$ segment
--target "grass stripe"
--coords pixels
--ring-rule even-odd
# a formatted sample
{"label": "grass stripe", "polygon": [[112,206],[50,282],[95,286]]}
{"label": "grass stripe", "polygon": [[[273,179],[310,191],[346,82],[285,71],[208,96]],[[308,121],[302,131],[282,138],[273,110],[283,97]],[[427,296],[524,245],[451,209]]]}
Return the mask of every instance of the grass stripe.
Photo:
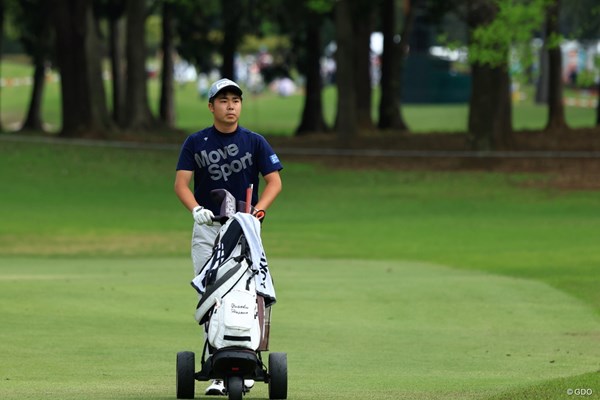
{"label": "grass stripe", "polygon": [[[363,392],[367,398],[384,399],[409,398],[439,398],[474,399],[530,384],[593,371],[598,368],[600,323],[588,306],[542,283],[415,262],[348,260],[291,259],[272,258],[271,265],[276,280],[279,302],[274,308],[271,350],[288,352],[290,376],[290,399],[344,399]],[[0,309],[5,327],[0,334],[0,351],[9,363],[2,364],[0,394],[3,399],[52,398],[60,399],[83,398],[166,398],[174,393],[174,358],[177,351],[188,349],[200,352],[201,333],[192,318],[196,297],[188,283],[192,264],[185,258],[141,258],[53,259],[5,258],[0,260]],[[264,398],[266,387],[260,382],[248,398]]]}

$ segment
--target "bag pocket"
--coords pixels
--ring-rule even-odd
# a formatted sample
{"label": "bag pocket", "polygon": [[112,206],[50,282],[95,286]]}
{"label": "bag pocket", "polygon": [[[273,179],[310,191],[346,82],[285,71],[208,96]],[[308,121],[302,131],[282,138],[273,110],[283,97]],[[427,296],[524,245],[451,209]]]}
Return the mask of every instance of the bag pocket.
{"label": "bag pocket", "polygon": [[230,346],[244,347],[255,350],[258,346],[260,338],[260,328],[258,320],[256,300],[256,293],[244,290],[235,289],[230,292],[222,299],[216,303],[210,322],[208,332],[208,339],[210,344],[217,349]]}
{"label": "bag pocket", "polygon": [[232,290],[223,300],[222,306],[224,309],[224,324],[227,329],[237,330],[241,331],[250,330],[256,314],[256,296],[247,291],[239,290]]}

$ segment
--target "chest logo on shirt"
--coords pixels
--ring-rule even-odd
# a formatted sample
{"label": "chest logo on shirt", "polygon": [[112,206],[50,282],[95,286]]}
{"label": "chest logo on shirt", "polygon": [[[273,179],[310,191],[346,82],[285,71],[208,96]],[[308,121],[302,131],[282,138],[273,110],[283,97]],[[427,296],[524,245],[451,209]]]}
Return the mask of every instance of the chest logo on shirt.
{"label": "chest logo on shirt", "polygon": [[211,179],[215,181],[222,180],[227,181],[231,175],[246,169],[252,165],[252,154],[247,151],[245,155],[241,156],[237,144],[231,144],[223,148],[210,151],[202,150],[201,152],[194,155],[197,165],[201,168],[207,168]]}

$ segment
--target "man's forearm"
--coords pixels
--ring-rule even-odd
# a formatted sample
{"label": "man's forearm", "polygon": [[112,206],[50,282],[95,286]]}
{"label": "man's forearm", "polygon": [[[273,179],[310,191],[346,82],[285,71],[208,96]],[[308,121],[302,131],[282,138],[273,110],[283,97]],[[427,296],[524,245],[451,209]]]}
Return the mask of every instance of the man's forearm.
{"label": "man's forearm", "polygon": [[182,187],[176,187],[175,190],[177,196],[183,205],[191,212],[193,208],[199,205],[190,189],[186,187],[180,188]]}
{"label": "man's forearm", "polygon": [[267,210],[274,201],[280,192],[282,187],[280,182],[271,182],[267,183],[258,202],[255,206],[255,208],[263,210]]}

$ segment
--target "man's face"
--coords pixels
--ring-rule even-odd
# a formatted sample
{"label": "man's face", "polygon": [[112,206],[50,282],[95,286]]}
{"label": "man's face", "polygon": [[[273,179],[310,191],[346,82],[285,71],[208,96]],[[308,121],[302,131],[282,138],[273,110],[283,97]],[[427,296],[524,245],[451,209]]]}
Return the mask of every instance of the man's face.
{"label": "man's face", "polygon": [[212,103],[209,103],[209,109],[213,114],[215,122],[228,126],[237,125],[241,113],[242,105],[242,100],[240,96],[231,92],[224,92],[218,94],[214,99]]}

